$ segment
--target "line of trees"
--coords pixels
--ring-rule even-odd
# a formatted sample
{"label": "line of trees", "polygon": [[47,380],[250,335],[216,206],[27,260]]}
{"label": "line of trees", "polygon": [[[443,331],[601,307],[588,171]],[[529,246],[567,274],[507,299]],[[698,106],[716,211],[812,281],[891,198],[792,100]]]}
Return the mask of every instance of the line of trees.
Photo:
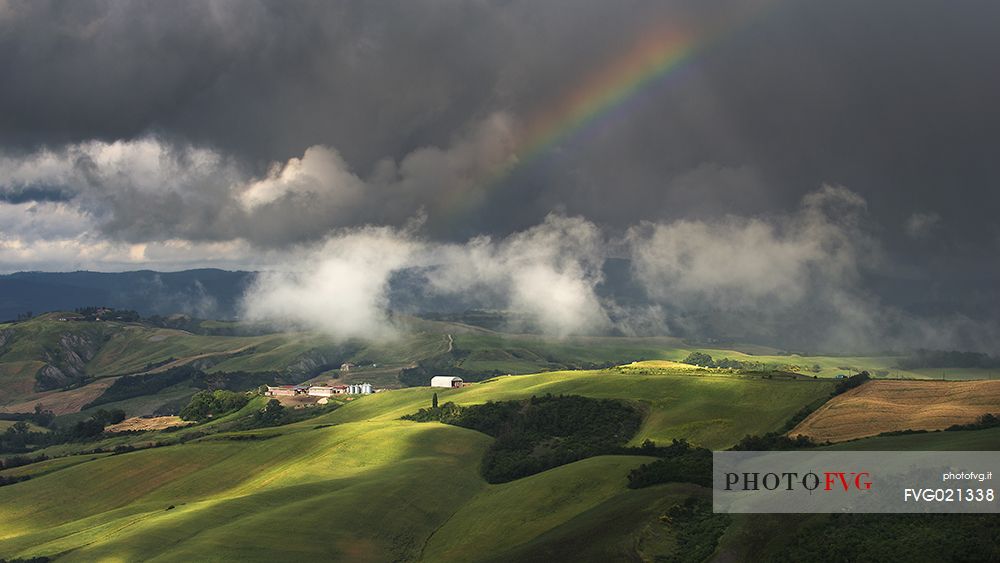
{"label": "line of trees", "polygon": [[402,418],[421,422],[436,421],[476,430],[497,438],[485,453],[481,468],[482,476],[489,482],[499,484],[592,456],[619,452],[637,431],[643,415],[630,404],[622,401],[571,396],[546,395],[518,401],[489,402],[480,405],[460,406],[450,402],[437,406],[433,397],[431,406]]}
{"label": "line of trees", "polygon": [[74,312],[82,316],[84,321],[111,320],[116,320],[126,322],[139,322],[142,318],[137,311],[125,309],[116,309],[108,307],[98,306],[78,307]]}
{"label": "line of trees", "polygon": [[36,448],[40,448],[63,443],[88,441],[100,438],[106,427],[121,422],[125,419],[125,412],[120,409],[114,409],[108,410],[100,409],[86,419],[78,421],[74,425],[64,428],[56,428],[49,431],[32,431],[26,420],[20,420],[0,434],[0,452],[7,453],[24,453]]}
{"label": "line of trees", "polygon": [[689,354],[682,362],[692,365],[709,368],[721,368],[736,369],[748,371],[763,371],[767,368],[764,363],[753,361],[744,361],[727,358],[716,360],[710,355],[706,353],[697,351]]}
{"label": "line of trees", "polygon": [[46,409],[40,404],[36,404],[34,408],[33,412],[23,413],[0,413],[0,420],[17,421],[26,421],[42,427],[48,427],[53,423],[55,416],[51,410]]}

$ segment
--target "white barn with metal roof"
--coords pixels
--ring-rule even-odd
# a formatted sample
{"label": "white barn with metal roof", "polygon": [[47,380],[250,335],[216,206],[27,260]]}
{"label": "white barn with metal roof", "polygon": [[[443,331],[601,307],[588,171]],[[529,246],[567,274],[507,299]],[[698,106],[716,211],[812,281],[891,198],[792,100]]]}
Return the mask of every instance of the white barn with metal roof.
{"label": "white barn with metal roof", "polygon": [[431,378],[431,387],[454,388],[461,387],[463,383],[462,378],[453,376],[435,376]]}

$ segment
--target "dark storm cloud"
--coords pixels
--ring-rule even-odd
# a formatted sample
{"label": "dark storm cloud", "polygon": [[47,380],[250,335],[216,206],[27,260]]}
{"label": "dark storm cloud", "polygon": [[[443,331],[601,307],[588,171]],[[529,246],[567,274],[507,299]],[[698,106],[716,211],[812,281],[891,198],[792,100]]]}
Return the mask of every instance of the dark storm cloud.
{"label": "dark storm cloud", "polygon": [[[860,269],[847,294],[890,302],[894,310],[950,311],[981,320],[1000,316],[994,288],[1000,276],[1000,158],[1000,112],[993,109],[1000,96],[1000,49],[995,48],[1000,9],[997,2],[724,0],[716,2],[623,0],[416,2],[0,2],[0,205],[50,203],[32,209],[58,209],[98,239],[139,245],[173,239],[219,244],[235,241],[269,249],[323,242],[332,231],[370,224],[395,226],[421,218],[427,237],[462,243],[481,234],[500,239],[543,223],[552,211],[585,218],[613,240],[637,240],[633,226],[701,222],[713,233],[733,233],[732,216],[771,225],[799,215],[803,199],[825,185],[842,185],[867,204],[856,231],[879,243],[883,256]],[[684,64],[495,182],[496,172],[517,157],[520,137],[536,117],[560,109],[589,77],[620,58],[650,29],[675,29],[703,39]],[[31,237],[40,238],[59,221],[34,221]],[[614,246],[607,253],[626,257],[632,251]]]}
{"label": "dark storm cloud", "polygon": [[65,189],[59,187],[39,186],[30,186],[7,190],[0,189],[0,202],[4,202],[12,204],[18,204],[30,202],[54,202],[67,201],[72,199],[72,193]]}
{"label": "dark storm cloud", "polygon": [[501,53],[495,37],[498,31],[485,4],[463,3],[199,2],[14,2],[6,4],[0,39],[0,70],[17,79],[6,83],[0,98],[6,110],[0,118],[0,134],[7,144],[130,138],[152,130],[267,161],[299,155],[314,143],[335,146],[353,160],[369,165],[377,158],[399,154],[427,142],[427,134],[443,141],[489,98]]}
{"label": "dark storm cloud", "polygon": [[[638,101],[552,151],[538,164],[516,175],[485,202],[487,228],[499,233],[512,229],[500,209],[518,209],[519,220],[533,225],[558,204],[599,221],[624,226],[638,219],[789,209],[805,193],[828,181],[846,185],[868,198],[892,237],[904,244],[906,220],[914,213],[939,213],[946,224],[987,240],[988,210],[996,207],[1000,159],[995,159],[1000,113],[991,110],[1000,93],[1000,51],[994,48],[1000,5],[981,2],[789,2],[574,2],[129,2],[8,2],[0,23],[0,73],[9,79],[0,91],[0,140],[9,147],[129,138],[151,133],[236,155],[260,175],[269,163],[301,156],[312,145],[332,146],[358,175],[366,177],[383,157],[398,160],[423,146],[448,147],[455,133],[499,110],[522,120],[560,103],[588,75],[619,56],[654,23],[665,22],[694,34],[710,33],[728,13],[745,12],[728,31],[697,50],[686,68],[647,88]],[[952,221],[952,217],[972,212],[974,221]],[[720,170],[718,181],[705,171]]]}

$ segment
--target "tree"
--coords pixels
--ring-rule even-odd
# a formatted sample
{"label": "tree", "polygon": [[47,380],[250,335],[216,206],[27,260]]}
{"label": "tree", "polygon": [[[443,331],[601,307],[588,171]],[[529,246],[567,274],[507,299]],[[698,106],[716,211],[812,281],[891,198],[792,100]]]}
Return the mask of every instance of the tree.
{"label": "tree", "polygon": [[683,361],[683,363],[705,367],[714,367],[715,365],[712,357],[708,354],[701,352],[691,352]]}
{"label": "tree", "polygon": [[72,430],[72,434],[75,438],[84,439],[96,437],[102,433],[105,425],[93,415],[92,417],[82,421],[78,421],[74,426]]}
{"label": "tree", "polygon": [[280,423],[284,416],[285,409],[277,399],[270,399],[262,410],[258,411],[254,416],[255,422],[261,425],[275,425]]}
{"label": "tree", "polygon": [[247,403],[249,399],[246,394],[220,389],[213,391],[200,391],[194,395],[188,405],[181,410],[179,414],[182,419],[202,422],[210,418],[240,409]]}
{"label": "tree", "polygon": [[55,417],[53,411],[44,409],[44,407],[40,404],[36,404],[34,408],[34,416],[33,418],[34,422],[40,426],[47,427],[52,423]]}
{"label": "tree", "polygon": [[432,397],[432,406],[433,410],[438,408],[438,394],[435,392]]}
{"label": "tree", "polygon": [[125,412],[121,409],[114,409],[110,410],[100,409],[91,416],[95,421],[103,426],[111,425],[119,423],[125,420],[126,416]]}

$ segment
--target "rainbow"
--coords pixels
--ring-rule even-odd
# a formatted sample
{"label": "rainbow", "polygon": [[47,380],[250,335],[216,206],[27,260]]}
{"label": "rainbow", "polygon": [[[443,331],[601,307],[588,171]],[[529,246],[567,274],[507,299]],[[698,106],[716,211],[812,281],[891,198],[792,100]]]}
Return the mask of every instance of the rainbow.
{"label": "rainbow", "polygon": [[759,16],[767,12],[766,8],[777,4],[778,0],[763,0],[759,2],[746,2],[743,9],[712,29],[695,34],[664,25],[651,26],[621,55],[584,80],[565,97],[528,119],[511,158],[478,182],[478,187],[487,191],[495,187],[512,173],[536,160],[547,151],[583,131],[603,117],[612,114],[651,85],[677,72],[695,59],[697,55],[724,38],[731,37],[734,31],[745,27]]}
{"label": "rainbow", "polygon": [[689,38],[675,33],[660,35],[655,33],[646,35],[624,55],[587,79],[568,96],[553,107],[529,119],[515,157],[494,174],[490,180],[491,184],[501,180],[515,169],[528,164],[543,154],[634,97],[647,86],[682,66],[691,59],[698,44]]}

